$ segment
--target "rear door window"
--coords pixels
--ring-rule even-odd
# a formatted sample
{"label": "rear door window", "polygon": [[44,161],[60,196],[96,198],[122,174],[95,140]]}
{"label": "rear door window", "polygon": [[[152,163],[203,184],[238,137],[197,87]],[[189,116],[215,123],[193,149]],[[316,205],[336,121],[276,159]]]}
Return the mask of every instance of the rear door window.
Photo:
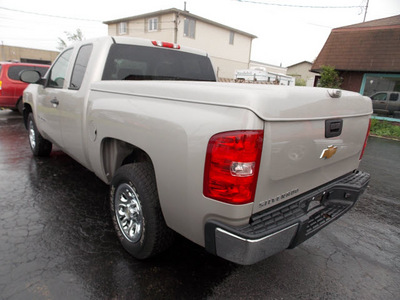
{"label": "rear door window", "polygon": [[399,94],[397,93],[391,93],[390,96],[389,101],[397,101],[399,98]]}
{"label": "rear door window", "polygon": [[80,89],[86,71],[90,56],[92,51],[93,45],[85,45],[80,48],[80,49],[76,59],[71,79],[70,88],[71,89],[76,89],[76,90]]}

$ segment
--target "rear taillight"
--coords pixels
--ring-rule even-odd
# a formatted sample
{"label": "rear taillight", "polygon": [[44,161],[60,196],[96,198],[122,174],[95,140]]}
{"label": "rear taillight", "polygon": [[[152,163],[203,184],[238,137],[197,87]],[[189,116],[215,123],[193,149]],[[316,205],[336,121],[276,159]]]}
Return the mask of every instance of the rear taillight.
{"label": "rear taillight", "polygon": [[152,41],[152,44],[155,46],[167,48],[176,49],[180,49],[180,45],[172,43],[166,42],[156,41]]}
{"label": "rear taillight", "polygon": [[204,174],[203,192],[205,196],[213,199],[232,204],[244,204],[253,202],[255,194],[262,150],[263,138],[263,130],[257,130],[251,131],[247,130],[239,131],[225,132],[214,135],[209,141],[207,150]]}
{"label": "rear taillight", "polygon": [[361,160],[364,154],[366,146],[367,146],[367,143],[370,131],[371,124],[371,120],[370,118],[368,128],[364,143],[362,151],[360,155],[359,160]]}

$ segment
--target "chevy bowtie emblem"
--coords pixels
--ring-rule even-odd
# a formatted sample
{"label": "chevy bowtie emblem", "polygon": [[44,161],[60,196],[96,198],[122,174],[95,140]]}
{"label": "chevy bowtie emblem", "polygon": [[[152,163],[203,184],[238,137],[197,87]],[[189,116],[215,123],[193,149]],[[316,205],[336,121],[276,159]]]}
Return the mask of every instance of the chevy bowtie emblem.
{"label": "chevy bowtie emblem", "polygon": [[332,157],[334,154],[335,156],[336,150],[337,152],[337,147],[332,145],[330,146],[327,147],[329,148],[324,149],[321,154],[320,159],[328,159]]}

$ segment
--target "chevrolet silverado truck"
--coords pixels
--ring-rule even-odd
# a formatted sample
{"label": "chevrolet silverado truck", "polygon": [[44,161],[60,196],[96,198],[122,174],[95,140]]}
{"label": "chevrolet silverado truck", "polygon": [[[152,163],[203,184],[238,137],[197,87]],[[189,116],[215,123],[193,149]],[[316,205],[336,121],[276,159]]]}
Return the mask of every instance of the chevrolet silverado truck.
{"label": "chevrolet silverado truck", "polygon": [[384,92],[379,92],[372,95],[370,97],[372,101],[373,109],[374,112],[378,114],[389,115],[393,115],[396,119],[396,117],[400,117],[400,92],[386,91],[382,91]]}
{"label": "chevrolet silverado truck", "polygon": [[367,142],[372,105],[370,99],[354,92],[316,88],[290,87],[217,82],[210,59],[205,52],[170,43],[123,37],[105,37],[81,42],[63,51],[43,78],[36,71],[26,71],[21,74],[22,81],[31,83],[24,93],[24,119],[33,156],[50,156],[53,143],[110,185],[109,199],[112,218],[118,238],[126,250],[138,259],[146,259],[168,248],[177,233],[202,246],[210,253],[239,264],[253,264],[285,249],[295,247],[341,216],[353,206],[369,182],[369,174],[357,170]]}

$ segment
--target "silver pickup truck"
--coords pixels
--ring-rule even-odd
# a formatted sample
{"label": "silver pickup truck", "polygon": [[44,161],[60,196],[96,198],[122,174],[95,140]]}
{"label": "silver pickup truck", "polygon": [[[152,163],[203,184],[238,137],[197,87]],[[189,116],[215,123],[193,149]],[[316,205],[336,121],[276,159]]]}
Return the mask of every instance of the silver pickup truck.
{"label": "silver pickup truck", "polygon": [[32,83],[24,92],[24,118],[33,155],[49,156],[54,143],[110,186],[110,207],[116,232],[124,248],[136,258],[145,259],[165,250],[172,242],[175,232],[204,247],[209,252],[239,264],[252,264],[285,249],[297,246],[349,210],[367,186],[370,175],[357,170],[366,144],[372,107],[370,98],[351,92],[316,88],[290,87],[217,82],[209,57],[204,52],[169,43],[121,37],[107,37],[80,42],[61,53],[44,78],[34,71],[25,71],[19,76],[26,82]]}
{"label": "silver pickup truck", "polygon": [[400,117],[400,92],[386,91],[382,91],[384,92],[379,92],[372,95],[370,97],[372,101],[373,109],[374,112],[380,114],[388,115],[392,115],[395,117]]}

